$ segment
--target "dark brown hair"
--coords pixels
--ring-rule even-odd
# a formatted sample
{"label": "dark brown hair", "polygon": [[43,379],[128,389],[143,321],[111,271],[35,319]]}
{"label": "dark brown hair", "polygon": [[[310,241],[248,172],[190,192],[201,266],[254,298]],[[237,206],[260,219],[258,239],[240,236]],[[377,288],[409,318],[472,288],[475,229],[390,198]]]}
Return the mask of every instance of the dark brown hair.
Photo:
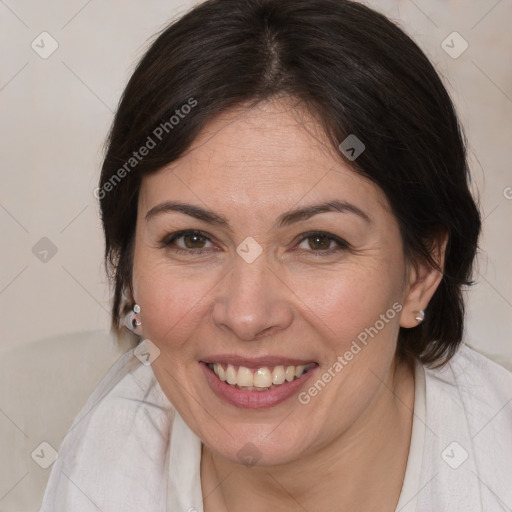
{"label": "dark brown hair", "polygon": [[[138,195],[142,176],[158,170],[183,155],[208,120],[231,107],[246,103],[252,105],[281,94],[298,100],[319,122],[335,148],[350,134],[356,135],[367,148],[354,162],[339,150],[338,154],[353,170],[376,183],[384,192],[399,223],[406,253],[411,261],[425,261],[435,267],[430,248],[433,239],[441,233],[448,233],[443,279],[430,302],[424,323],[415,328],[399,330],[398,352],[419,357],[424,363],[443,364],[454,354],[463,336],[464,314],[462,287],[469,284],[480,228],[480,214],[468,187],[469,173],[464,139],[452,102],[436,71],[419,47],[393,22],[362,4],[345,0],[209,0],[199,5],[164,30],[151,45],[134,72],[124,92],[110,132],[97,195],[99,199],[106,242],[106,266],[114,284],[113,327],[118,328],[122,314],[130,307],[132,259]],[[142,146],[150,146],[150,138],[155,144],[143,157],[137,153]]]}

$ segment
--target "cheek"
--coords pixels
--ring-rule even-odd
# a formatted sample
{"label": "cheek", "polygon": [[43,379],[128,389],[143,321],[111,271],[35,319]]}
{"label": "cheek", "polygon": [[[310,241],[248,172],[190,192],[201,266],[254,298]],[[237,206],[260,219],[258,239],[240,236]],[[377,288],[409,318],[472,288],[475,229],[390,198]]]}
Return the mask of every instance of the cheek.
{"label": "cheek", "polygon": [[302,313],[330,342],[330,348],[342,354],[356,338],[365,341],[365,334],[372,339],[378,334],[383,337],[389,335],[391,348],[398,331],[399,314],[401,295],[400,280],[396,269],[381,264],[365,265],[354,264],[328,274],[317,273],[316,278],[304,279],[294,279],[288,284],[300,299]]}
{"label": "cheek", "polygon": [[303,301],[301,314],[306,317],[317,337],[322,342],[317,345],[322,351],[322,369],[317,378],[299,396],[299,402],[314,411],[323,433],[319,438],[331,439],[357,419],[367,407],[384,382],[395,355],[402,299],[400,271],[382,264],[360,266],[355,264],[324,279],[313,281],[297,280],[293,289]]}
{"label": "cheek", "polygon": [[205,314],[205,310],[208,306],[207,301],[208,292],[213,288],[221,276],[214,275],[203,272],[196,275],[192,274],[184,269],[170,268],[164,263],[138,265],[136,258],[134,266],[134,288],[135,296],[141,308],[141,319],[143,326],[143,335],[161,346],[172,341],[173,347],[177,348],[185,343],[191,332]]}

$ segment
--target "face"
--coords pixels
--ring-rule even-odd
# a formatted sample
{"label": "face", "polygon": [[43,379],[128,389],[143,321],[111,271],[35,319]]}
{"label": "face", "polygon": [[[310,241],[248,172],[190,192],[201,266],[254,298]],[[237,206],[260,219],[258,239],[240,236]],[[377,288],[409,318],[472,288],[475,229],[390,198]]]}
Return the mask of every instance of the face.
{"label": "face", "polygon": [[409,268],[405,260],[398,225],[381,190],[355,173],[332,151],[316,123],[287,102],[267,102],[252,109],[227,112],[211,121],[181,159],[152,175],[143,178],[139,198],[133,273],[134,300],[141,306],[142,335],[161,350],[152,367],[161,386],[184,420],[208,447],[217,454],[236,463],[251,454],[263,464],[285,464],[327,446],[359,424],[392,371],[403,303],[407,300]]}

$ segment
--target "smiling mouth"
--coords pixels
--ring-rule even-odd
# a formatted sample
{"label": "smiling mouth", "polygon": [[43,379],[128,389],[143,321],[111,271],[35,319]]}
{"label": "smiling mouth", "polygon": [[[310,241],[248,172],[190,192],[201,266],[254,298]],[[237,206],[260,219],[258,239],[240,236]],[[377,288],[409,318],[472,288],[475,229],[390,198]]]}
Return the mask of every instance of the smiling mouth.
{"label": "smiling mouth", "polygon": [[317,363],[310,363],[306,365],[279,365],[272,367],[265,366],[256,369],[252,369],[242,366],[235,366],[230,364],[212,363],[206,363],[212,372],[222,381],[236,389],[251,391],[267,391],[278,387],[289,382],[302,378],[308,371],[317,366]]}

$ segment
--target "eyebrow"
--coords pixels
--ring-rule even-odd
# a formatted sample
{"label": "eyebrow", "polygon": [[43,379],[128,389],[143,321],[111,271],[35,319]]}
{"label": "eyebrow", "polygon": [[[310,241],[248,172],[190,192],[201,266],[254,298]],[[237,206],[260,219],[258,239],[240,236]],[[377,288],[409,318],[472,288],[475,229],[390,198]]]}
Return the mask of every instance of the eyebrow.
{"label": "eyebrow", "polygon": [[[306,220],[318,214],[329,212],[348,213],[356,215],[361,218],[366,222],[371,224],[372,220],[365,212],[353,204],[340,200],[333,200],[311,205],[286,212],[281,215],[274,226],[274,229],[281,228],[302,221]],[[187,215],[209,224],[231,229],[228,221],[225,217],[210,210],[194,205],[177,201],[166,201],[150,209],[145,216],[146,221],[157,215],[172,212],[179,212]]]}

